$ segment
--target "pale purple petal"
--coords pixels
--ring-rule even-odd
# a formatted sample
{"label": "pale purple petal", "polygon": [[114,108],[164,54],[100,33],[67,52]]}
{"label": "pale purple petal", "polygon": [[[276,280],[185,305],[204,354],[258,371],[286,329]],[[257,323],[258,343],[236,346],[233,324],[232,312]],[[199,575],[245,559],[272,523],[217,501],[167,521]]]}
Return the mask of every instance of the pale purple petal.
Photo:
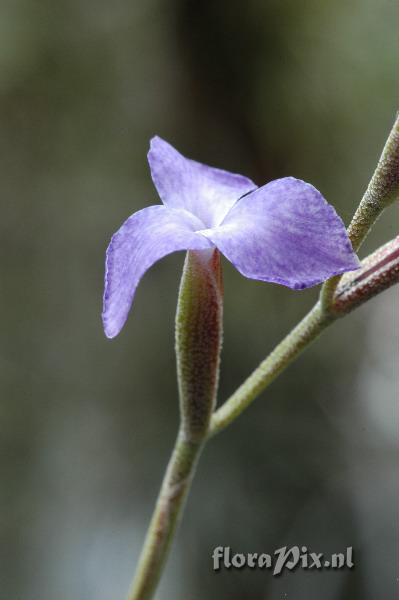
{"label": "pale purple petal", "polygon": [[119,333],[127,318],[132,302],[135,291],[141,277],[157,260],[174,251],[187,249],[200,250],[213,247],[209,240],[194,231],[201,229],[201,224],[197,218],[185,211],[170,209],[160,205],[148,207],[133,214],[114,235],[107,250],[106,263],[105,288],[103,302],[103,322],[106,335],[110,338],[114,337]]}
{"label": "pale purple petal", "polygon": [[163,203],[170,208],[185,209],[198,217],[203,223],[203,228],[211,227],[219,225],[229,210],[240,197],[257,187],[251,180],[243,176],[207,166],[184,157],[167,142],[156,136],[151,141],[148,159],[154,184]]}
{"label": "pale purple petal", "polygon": [[282,284],[291,288],[299,289],[315,285],[334,275],[358,268],[360,263],[353,251],[343,223],[334,210],[314,187],[300,180],[290,177],[273,181],[249,194],[237,202],[219,227],[200,232],[214,243],[244,276],[255,279]]}

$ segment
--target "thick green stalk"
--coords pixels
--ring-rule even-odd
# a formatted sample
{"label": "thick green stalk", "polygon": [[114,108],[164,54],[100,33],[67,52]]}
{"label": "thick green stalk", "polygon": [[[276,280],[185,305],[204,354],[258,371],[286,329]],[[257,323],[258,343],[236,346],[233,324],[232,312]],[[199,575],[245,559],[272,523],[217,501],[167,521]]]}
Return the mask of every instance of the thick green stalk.
{"label": "thick green stalk", "polygon": [[207,434],[211,416],[215,407],[218,383],[222,340],[222,326],[223,292],[220,255],[216,249],[197,252],[188,251],[186,258],[180,289],[176,319],[176,354],[182,431],[190,441],[201,440]]}
{"label": "thick green stalk", "polygon": [[178,526],[193,477],[198,458],[208,436],[210,420],[216,402],[222,333],[222,306],[223,296],[220,257],[218,250],[187,252],[180,288],[176,320],[176,350],[181,419],[178,437],[161,488],[129,595],[129,600],[150,600],[154,593],[168,555],[169,550]]}

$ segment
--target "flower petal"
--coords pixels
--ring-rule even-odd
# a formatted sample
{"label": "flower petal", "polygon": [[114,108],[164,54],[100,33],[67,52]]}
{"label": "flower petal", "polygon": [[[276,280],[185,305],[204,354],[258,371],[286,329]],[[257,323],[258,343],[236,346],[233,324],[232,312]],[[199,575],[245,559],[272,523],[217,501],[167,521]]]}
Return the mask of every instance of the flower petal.
{"label": "flower petal", "polygon": [[156,136],[151,141],[148,159],[154,184],[163,203],[170,208],[185,209],[198,217],[203,223],[203,228],[217,226],[223,219],[229,210],[240,197],[257,187],[251,180],[243,176],[207,166],[184,157],[167,142]]}
{"label": "flower petal", "polygon": [[333,208],[313,186],[295,178],[289,177],[273,181],[249,194],[237,202],[219,227],[202,231],[234,265],[245,277],[277,283],[296,289],[313,286],[335,275],[358,268],[360,264],[353,251],[343,223]]}
{"label": "flower petal", "polygon": [[194,232],[202,226],[198,219],[186,211],[169,209],[160,205],[148,207],[133,214],[125,222],[112,238],[107,250],[106,261],[105,288],[103,302],[103,322],[106,335],[110,338],[115,337],[121,330],[127,318],[138,283],[143,274],[159,259],[174,251],[187,249],[200,250],[212,247],[211,243],[204,237]]}

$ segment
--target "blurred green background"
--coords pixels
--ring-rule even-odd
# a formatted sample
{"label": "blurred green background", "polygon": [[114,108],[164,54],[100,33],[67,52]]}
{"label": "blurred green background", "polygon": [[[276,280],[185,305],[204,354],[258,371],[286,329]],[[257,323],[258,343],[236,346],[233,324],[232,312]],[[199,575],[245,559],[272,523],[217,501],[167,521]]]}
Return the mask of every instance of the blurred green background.
{"label": "blurred green background", "polygon": [[[110,237],[131,212],[159,201],[150,179],[146,160],[149,138],[156,133],[196,160],[248,175],[258,183],[291,174],[315,184],[348,223],[372,172],[399,105],[399,4],[393,0],[269,1],[113,0],[0,0],[1,249],[0,436],[1,493],[0,498],[0,595],[1,599],[116,600],[124,598],[178,424],[173,341],[174,312],[183,254],[168,256],[144,277],[126,328],[115,341],[105,339],[100,321],[104,253]],[[203,456],[181,528],[157,597],[164,600],[235,599],[335,600],[397,598],[399,594],[399,431],[398,370],[399,328],[397,308],[399,289],[394,288],[331,329],[228,430],[210,444]],[[244,279],[225,262],[225,338],[220,396],[223,400],[310,307],[318,290],[299,292]],[[268,571],[212,572],[211,554],[215,546],[230,546],[237,552],[271,552],[286,544],[306,545],[316,552],[338,552],[353,545],[356,565],[352,571],[332,572],[297,571],[274,579]],[[398,234],[398,207],[382,217],[361,254]]]}

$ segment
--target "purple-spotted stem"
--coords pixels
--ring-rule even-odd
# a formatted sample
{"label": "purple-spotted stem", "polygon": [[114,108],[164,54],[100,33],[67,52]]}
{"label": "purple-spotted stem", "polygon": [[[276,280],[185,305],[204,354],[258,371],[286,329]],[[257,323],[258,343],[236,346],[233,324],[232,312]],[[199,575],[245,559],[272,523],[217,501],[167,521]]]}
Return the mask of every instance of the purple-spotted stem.
{"label": "purple-spotted stem", "polygon": [[399,282],[399,236],[398,236],[378,249],[362,261],[361,268],[354,273],[348,274],[341,279],[335,294],[332,306],[332,311],[338,315],[343,316],[366,302],[377,295]]}

